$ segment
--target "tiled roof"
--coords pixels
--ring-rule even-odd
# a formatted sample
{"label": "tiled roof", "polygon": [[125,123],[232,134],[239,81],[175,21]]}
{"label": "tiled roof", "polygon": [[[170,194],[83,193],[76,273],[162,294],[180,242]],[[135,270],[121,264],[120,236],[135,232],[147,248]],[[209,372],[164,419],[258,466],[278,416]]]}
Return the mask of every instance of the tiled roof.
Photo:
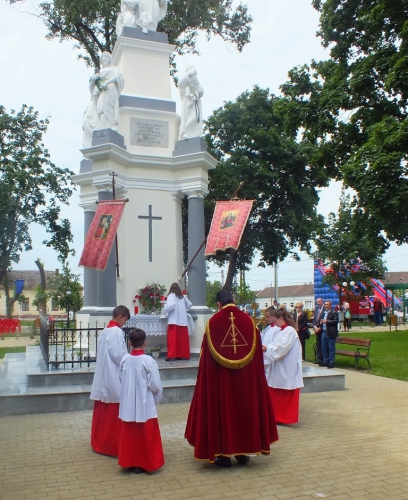
{"label": "tiled roof", "polygon": [[384,275],[384,279],[380,280],[385,284],[408,284],[408,272],[386,272]]}
{"label": "tiled roof", "polygon": [[[284,286],[278,287],[278,292],[279,297],[289,297],[314,296],[314,284],[303,284],[302,285]],[[266,287],[256,295],[256,298],[268,298],[275,297],[275,287]]]}
{"label": "tiled roof", "polygon": [[[25,280],[24,289],[31,290],[35,288],[35,286],[40,285],[40,274],[39,270],[29,270],[25,271],[13,270],[8,273],[8,278],[10,282],[10,288],[14,287],[14,280]],[[45,271],[46,285],[48,284],[48,279],[55,275],[55,271]],[[4,285],[1,285],[0,288],[4,289]]]}

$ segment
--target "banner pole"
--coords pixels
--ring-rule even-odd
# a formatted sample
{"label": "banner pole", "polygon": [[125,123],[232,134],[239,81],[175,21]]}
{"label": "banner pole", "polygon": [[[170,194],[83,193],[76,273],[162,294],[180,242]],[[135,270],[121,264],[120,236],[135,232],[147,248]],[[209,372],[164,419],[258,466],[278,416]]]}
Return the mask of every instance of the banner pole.
{"label": "banner pole", "polygon": [[[116,260],[116,266],[115,264],[116,269],[116,273],[117,277],[120,277],[119,266],[118,246],[118,239],[117,234],[116,232],[115,238],[115,242]],[[116,194],[115,185],[116,183],[115,178],[116,174],[112,170],[112,173],[108,175],[112,176],[112,188],[113,200],[117,199],[116,198]]]}

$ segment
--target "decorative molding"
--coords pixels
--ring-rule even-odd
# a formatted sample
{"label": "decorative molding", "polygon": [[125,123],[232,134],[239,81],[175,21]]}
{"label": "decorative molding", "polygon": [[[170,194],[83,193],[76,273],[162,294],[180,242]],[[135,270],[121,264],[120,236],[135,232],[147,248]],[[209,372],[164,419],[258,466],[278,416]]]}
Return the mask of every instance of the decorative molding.
{"label": "decorative molding", "polygon": [[175,45],[167,44],[164,43],[134,38],[127,38],[120,36],[117,40],[114,48],[112,54],[112,59],[113,65],[117,65],[119,60],[122,56],[126,49],[130,49],[134,51],[137,51],[146,52],[144,51],[160,53],[170,58],[175,48]]}

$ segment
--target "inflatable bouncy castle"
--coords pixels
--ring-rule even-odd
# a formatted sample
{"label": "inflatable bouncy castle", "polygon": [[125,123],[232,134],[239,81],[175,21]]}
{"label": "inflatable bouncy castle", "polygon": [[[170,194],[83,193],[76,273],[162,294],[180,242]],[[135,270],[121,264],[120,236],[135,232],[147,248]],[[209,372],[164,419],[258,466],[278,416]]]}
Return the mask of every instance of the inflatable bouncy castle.
{"label": "inflatable bouncy castle", "polygon": [[[369,315],[373,306],[374,298],[379,298],[385,307],[390,307],[393,297],[391,291],[385,290],[384,285],[380,280],[371,278],[372,292],[372,296],[364,298],[366,299],[358,302],[352,300],[353,294],[352,288],[350,295],[350,308],[352,316]],[[325,267],[321,261],[315,261],[314,266],[314,296],[315,300],[320,297],[324,300],[331,300],[334,307],[339,305],[339,287],[324,283],[323,279],[327,273],[332,272],[330,267]],[[402,302],[398,297],[394,296],[394,309],[400,310],[402,306]],[[352,269],[357,270],[361,268],[361,263],[357,260],[352,264]],[[348,296],[343,293],[342,301],[348,301]],[[365,289],[364,283],[358,282],[359,287]],[[352,272],[347,278],[352,277]]]}

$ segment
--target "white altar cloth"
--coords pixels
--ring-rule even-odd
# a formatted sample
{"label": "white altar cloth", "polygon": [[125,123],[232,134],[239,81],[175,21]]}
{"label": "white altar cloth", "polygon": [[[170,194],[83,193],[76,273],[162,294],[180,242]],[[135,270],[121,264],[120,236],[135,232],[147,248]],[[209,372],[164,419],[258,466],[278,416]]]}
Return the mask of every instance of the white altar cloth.
{"label": "white altar cloth", "polygon": [[[145,331],[147,336],[152,336],[167,335],[167,317],[163,315],[152,315],[138,314],[130,317],[130,318],[123,327],[128,328],[139,328]],[[188,325],[188,330],[190,336],[194,333],[194,321],[191,315],[187,313]]]}

